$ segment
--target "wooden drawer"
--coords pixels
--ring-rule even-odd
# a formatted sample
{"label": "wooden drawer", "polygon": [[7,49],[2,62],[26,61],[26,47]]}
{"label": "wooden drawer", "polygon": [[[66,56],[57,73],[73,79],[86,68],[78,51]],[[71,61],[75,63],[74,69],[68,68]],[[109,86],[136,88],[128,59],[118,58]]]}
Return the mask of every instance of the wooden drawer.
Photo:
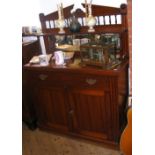
{"label": "wooden drawer", "polygon": [[110,82],[108,77],[101,77],[103,76],[99,77],[100,76],[96,77],[94,74],[94,76],[87,74],[89,75],[74,75],[70,76],[70,80],[66,81],[67,82],[69,86],[76,86],[78,89],[78,87],[91,88],[100,88],[105,90],[109,90],[110,88]]}
{"label": "wooden drawer", "polygon": [[47,86],[54,85],[59,85],[63,84],[62,78],[62,74],[53,72],[41,71],[38,72],[38,71],[33,72],[35,71],[31,72],[27,72],[27,75],[28,83],[34,85],[39,85],[37,84],[42,85],[49,85]]}
{"label": "wooden drawer", "polygon": [[78,87],[91,88],[100,88],[105,90],[109,90],[110,88],[110,78],[106,76],[98,76],[98,77],[94,75],[84,74],[85,75],[74,74],[61,72],[57,72],[39,71],[28,72],[27,77],[28,75],[28,78],[29,84],[34,85],[34,84],[45,85],[49,85],[47,86],[54,85],[64,85],[69,87],[76,86],[78,89]]}

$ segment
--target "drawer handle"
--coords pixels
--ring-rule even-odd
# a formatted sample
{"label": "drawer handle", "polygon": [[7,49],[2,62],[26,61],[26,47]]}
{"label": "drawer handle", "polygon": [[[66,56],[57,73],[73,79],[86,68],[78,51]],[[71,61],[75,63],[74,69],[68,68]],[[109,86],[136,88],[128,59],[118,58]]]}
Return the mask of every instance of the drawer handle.
{"label": "drawer handle", "polygon": [[95,79],[86,79],[86,81],[89,85],[93,85],[98,81]]}
{"label": "drawer handle", "polygon": [[45,80],[48,76],[44,74],[40,74],[39,77],[40,80]]}
{"label": "drawer handle", "polygon": [[69,113],[71,115],[75,114],[74,113],[74,110],[70,110]]}

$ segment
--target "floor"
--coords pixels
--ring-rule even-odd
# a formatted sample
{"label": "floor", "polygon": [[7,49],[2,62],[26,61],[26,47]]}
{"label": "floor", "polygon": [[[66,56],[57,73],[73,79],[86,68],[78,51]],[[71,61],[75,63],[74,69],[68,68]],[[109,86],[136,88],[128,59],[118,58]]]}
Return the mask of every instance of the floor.
{"label": "floor", "polygon": [[40,129],[33,130],[35,131],[29,130],[24,124],[23,131],[22,141],[23,149],[23,155],[119,155],[121,154],[119,151],[115,150],[108,149],[93,142],[94,143],[88,142],[90,141],[85,141],[77,139],[74,139],[69,137],[43,131],[38,130]]}

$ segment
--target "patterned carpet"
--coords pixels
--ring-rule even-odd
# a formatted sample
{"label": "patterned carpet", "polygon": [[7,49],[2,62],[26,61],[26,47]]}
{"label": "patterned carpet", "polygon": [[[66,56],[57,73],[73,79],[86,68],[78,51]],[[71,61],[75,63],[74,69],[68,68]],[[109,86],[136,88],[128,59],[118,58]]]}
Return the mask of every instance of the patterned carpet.
{"label": "patterned carpet", "polygon": [[77,139],[76,140],[69,137],[45,132],[38,129],[33,131],[28,129],[24,124],[23,131],[22,141],[23,149],[23,155],[119,155],[121,154],[119,151],[115,150],[108,149],[93,142],[93,143]]}

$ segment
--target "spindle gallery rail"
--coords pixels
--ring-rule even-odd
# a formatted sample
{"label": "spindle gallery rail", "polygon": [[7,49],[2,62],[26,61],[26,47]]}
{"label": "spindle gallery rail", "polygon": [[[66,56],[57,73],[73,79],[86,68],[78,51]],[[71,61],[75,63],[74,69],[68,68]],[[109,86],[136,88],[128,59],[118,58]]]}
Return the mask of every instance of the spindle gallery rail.
{"label": "spindle gallery rail", "polygon": [[[96,20],[96,25],[110,25],[117,24],[121,24],[121,15],[111,15],[107,16],[95,16]],[[56,25],[56,20],[47,20],[46,23],[46,28],[49,29],[57,28]],[[82,26],[86,26],[86,18],[84,17],[80,17],[79,16],[78,21],[81,25]],[[65,27],[68,28],[70,24],[70,18],[66,18],[68,19],[65,19]]]}

